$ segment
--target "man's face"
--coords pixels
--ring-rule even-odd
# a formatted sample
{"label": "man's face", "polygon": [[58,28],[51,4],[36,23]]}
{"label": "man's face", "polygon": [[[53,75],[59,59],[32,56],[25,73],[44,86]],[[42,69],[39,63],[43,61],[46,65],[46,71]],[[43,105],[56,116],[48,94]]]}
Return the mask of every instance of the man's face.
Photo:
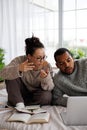
{"label": "man's face", "polygon": [[57,62],[56,60],[56,65],[63,73],[70,74],[74,71],[74,61],[70,54],[67,52],[64,53],[64,54],[56,56]]}

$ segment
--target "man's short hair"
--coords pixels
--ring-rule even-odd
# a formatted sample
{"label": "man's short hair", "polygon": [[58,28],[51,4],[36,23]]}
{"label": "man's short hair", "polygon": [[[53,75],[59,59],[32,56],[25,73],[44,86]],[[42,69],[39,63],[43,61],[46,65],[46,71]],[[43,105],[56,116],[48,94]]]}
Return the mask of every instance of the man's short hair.
{"label": "man's short hair", "polygon": [[70,51],[66,48],[60,48],[56,50],[54,54],[54,58],[56,62],[57,61],[56,57],[65,53],[66,52],[67,52],[73,57]]}

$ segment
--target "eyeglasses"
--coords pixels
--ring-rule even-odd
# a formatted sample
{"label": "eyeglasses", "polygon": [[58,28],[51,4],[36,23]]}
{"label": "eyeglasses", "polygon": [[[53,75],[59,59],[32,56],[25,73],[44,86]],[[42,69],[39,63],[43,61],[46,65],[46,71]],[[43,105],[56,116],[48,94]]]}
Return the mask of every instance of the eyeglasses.
{"label": "eyeglasses", "polygon": [[43,61],[41,60],[46,60],[47,56],[39,57],[32,56],[39,62]]}

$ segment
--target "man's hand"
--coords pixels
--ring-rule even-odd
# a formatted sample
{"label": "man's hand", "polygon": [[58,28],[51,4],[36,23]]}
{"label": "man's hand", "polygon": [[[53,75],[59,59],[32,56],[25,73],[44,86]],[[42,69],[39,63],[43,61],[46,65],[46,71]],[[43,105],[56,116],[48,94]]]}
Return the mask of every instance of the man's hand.
{"label": "man's hand", "polygon": [[19,71],[21,72],[25,72],[31,70],[33,70],[34,66],[35,67],[33,63],[29,63],[27,59],[26,61],[20,64],[19,67]]}

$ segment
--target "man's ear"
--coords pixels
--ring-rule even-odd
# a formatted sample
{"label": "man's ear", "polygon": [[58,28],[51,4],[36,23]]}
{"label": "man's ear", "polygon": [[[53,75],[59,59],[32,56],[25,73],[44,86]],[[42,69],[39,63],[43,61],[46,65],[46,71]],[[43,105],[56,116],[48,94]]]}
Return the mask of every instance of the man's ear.
{"label": "man's ear", "polygon": [[56,62],[55,64],[57,67],[58,69],[59,67],[57,63]]}

